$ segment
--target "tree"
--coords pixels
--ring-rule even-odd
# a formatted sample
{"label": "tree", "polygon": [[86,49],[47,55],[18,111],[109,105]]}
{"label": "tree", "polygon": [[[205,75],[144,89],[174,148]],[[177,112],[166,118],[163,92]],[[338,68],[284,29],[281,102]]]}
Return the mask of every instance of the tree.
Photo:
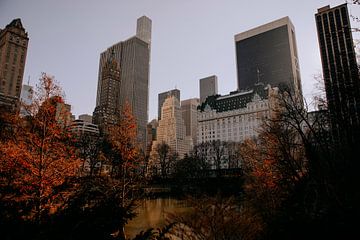
{"label": "tree", "polygon": [[219,140],[212,140],[209,146],[210,148],[210,153],[212,157],[213,161],[215,165],[215,169],[218,170],[222,168],[222,165],[224,161],[225,147],[226,143]]}
{"label": "tree", "polygon": [[[82,172],[86,174],[88,171],[88,175],[92,176],[96,174],[99,175],[101,174],[101,169],[103,161],[101,161],[102,151],[101,146],[102,148],[102,139],[98,136],[92,136],[94,135],[84,133],[77,137],[76,145],[78,150],[79,157],[83,160],[82,167]],[[88,165],[89,169],[89,170],[85,169]]]}
{"label": "tree", "polygon": [[153,154],[152,159],[156,166],[155,169],[157,170],[155,171],[160,170],[160,175],[162,179],[166,179],[167,178],[171,175],[173,171],[174,165],[178,160],[178,154],[172,150],[168,144],[164,142],[161,142],[155,146],[155,154]]}
{"label": "tree", "polygon": [[26,106],[30,115],[24,119],[17,121],[14,129],[16,129],[15,135],[10,139],[1,142],[0,166],[1,180],[1,187],[6,187],[8,191],[1,192],[1,200],[4,204],[22,205],[17,213],[20,219],[29,219],[35,222],[36,224],[41,225],[49,213],[55,211],[58,205],[60,200],[66,196],[62,190],[60,190],[61,186],[77,174],[79,167],[79,162],[76,157],[72,134],[66,127],[57,121],[57,114],[59,114],[58,104],[64,104],[60,87],[57,84],[53,78],[43,73],[40,79],[31,106]]}
{"label": "tree", "polygon": [[[122,111],[119,121],[114,125],[109,127],[105,136],[104,137],[104,154],[111,164],[111,176],[118,184],[114,185],[114,189],[119,193],[115,195],[120,198],[120,208],[127,209],[132,203],[133,199],[131,193],[137,188],[138,188],[141,182],[141,169],[143,159],[141,156],[139,146],[137,142],[137,129],[136,122],[130,106],[127,102]],[[122,239],[125,238],[125,234],[124,227],[126,222],[122,221],[115,235]]]}

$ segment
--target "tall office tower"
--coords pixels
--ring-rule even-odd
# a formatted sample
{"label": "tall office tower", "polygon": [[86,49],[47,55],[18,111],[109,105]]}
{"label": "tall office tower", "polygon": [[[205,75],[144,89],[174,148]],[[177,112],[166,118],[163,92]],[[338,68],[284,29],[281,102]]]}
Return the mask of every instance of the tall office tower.
{"label": "tall office tower", "polygon": [[238,90],[244,90],[252,88],[256,83],[261,82],[265,84],[270,84],[272,87],[285,86],[293,92],[297,97],[302,97],[302,91],[296,43],[295,34],[295,29],[288,16],[241,33],[235,35],[238,85]]}
{"label": "tall office tower", "polygon": [[355,134],[359,134],[360,118],[360,88],[359,75],[350,24],[348,11],[346,3],[330,9],[330,5],[319,9],[317,14],[315,14],[322,64],[325,87],[334,139],[339,142],[339,137],[351,137]]}
{"label": "tall office tower", "polygon": [[0,28],[0,93],[5,95],[19,98],[20,96],[22,84],[25,65],[25,61],[27,52],[28,41],[29,41],[28,35],[23,26],[20,19],[14,19],[11,23],[6,26],[2,31]]}
{"label": "tall office tower", "polygon": [[180,90],[176,89],[172,89],[174,90],[171,90],[158,94],[158,120],[162,119],[161,118],[161,111],[163,104],[165,101],[167,97],[171,96],[175,96],[178,100],[180,103]]}
{"label": "tall office tower", "polygon": [[21,103],[20,110],[20,116],[26,116],[30,115],[30,112],[26,109],[26,105],[28,105],[28,106],[32,104],[33,94],[33,87],[29,85],[22,85],[22,88],[20,98]]}
{"label": "tall office tower", "polygon": [[155,151],[156,146],[164,142],[169,145],[171,150],[178,153],[180,158],[184,158],[182,157],[191,150],[192,145],[192,140],[190,136],[186,136],[185,126],[181,111],[180,105],[180,101],[174,96],[169,96],[165,101],[162,107],[162,118],[159,122],[157,130],[157,139],[154,143],[152,152]]}
{"label": "tall office tower", "polygon": [[137,21],[137,27],[136,36],[147,43],[151,46],[151,29],[152,21],[148,18],[145,16],[141,16]]}
{"label": "tall office tower", "polygon": [[[109,58],[113,57],[119,64],[120,72],[120,84],[113,91],[117,93],[116,97],[111,100],[115,108],[121,110],[127,101],[130,105],[133,113],[136,120],[138,136],[137,139],[143,151],[146,147],[146,128],[148,120],[148,107],[149,85],[150,55],[151,20],[145,16],[138,19],[137,30],[137,35],[126,40],[115,44],[100,54],[99,73],[96,107],[101,105],[102,96],[107,90],[103,89],[102,82],[102,72],[105,65]],[[94,118],[94,123],[101,124],[97,123]]]}
{"label": "tall office tower", "polygon": [[198,115],[197,108],[200,103],[198,98],[191,98],[193,99],[189,99],[181,101],[181,106],[182,116],[184,121],[185,127],[186,133],[185,131],[186,136],[191,136],[194,144],[197,142],[197,123],[198,125],[197,118],[197,113]]}
{"label": "tall office tower", "polygon": [[206,102],[205,101],[208,96],[210,96],[218,94],[218,85],[217,76],[215,75],[200,79],[199,83],[200,85],[200,103]]}

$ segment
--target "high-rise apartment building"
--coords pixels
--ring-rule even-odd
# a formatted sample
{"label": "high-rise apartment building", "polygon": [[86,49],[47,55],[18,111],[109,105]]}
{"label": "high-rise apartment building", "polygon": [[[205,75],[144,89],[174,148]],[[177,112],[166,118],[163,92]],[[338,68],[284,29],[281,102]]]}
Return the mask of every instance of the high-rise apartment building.
{"label": "high-rise apartment building", "polygon": [[210,96],[218,94],[218,80],[216,75],[213,75],[199,80],[200,90],[200,103],[203,103],[206,99],[209,95]]}
{"label": "high-rise apartment building", "polygon": [[236,56],[237,64],[238,90],[242,90],[251,89],[256,83],[261,82],[265,84],[270,84],[272,87],[285,86],[299,97],[302,97],[302,91],[297,50],[295,34],[295,29],[288,16],[241,33],[235,35]]}
{"label": "high-rise apartment building", "polygon": [[182,116],[184,121],[185,127],[185,132],[186,136],[191,136],[192,139],[194,144],[197,142],[197,123],[198,125],[197,119],[198,121],[197,114],[198,114],[197,107],[198,107],[200,103],[198,98],[191,98],[193,99],[189,99],[181,101],[181,106]]}
{"label": "high-rise apartment building", "polygon": [[340,141],[339,137],[351,137],[359,134],[360,120],[360,82],[358,69],[351,30],[348,10],[346,4],[331,8],[328,6],[318,9],[318,13],[315,14],[322,64],[325,87],[333,135],[335,140]]}
{"label": "high-rise apartment building", "polygon": [[175,96],[180,102],[180,90],[176,89],[172,89],[174,90],[171,90],[158,94],[158,120],[162,119],[161,118],[161,111],[163,104],[168,97],[171,96]]}
{"label": "high-rise apartment building", "polygon": [[[104,94],[108,91],[102,82],[104,66],[110,58],[114,58],[119,65],[120,77],[120,82],[118,86],[113,86],[111,91],[116,93],[111,101],[113,106],[116,111],[121,110],[127,101],[132,109],[137,124],[138,140],[142,149],[146,149],[146,128],[148,120],[148,107],[149,85],[150,55],[151,29],[151,20],[145,16],[143,16],[137,20],[137,35],[123,41],[115,44],[100,54],[99,75],[97,95],[96,108],[100,107]],[[101,125],[101,121],[97,120],[94,112],[94,123]]]}
{"label": "high-rise apartment building", "polygon": [[5,95],[19,98],[21,91],[27,51],[28,42],[29,40],[28,35],[23,26],[20,19],[14,19],[11,23],[6,26],[2,31],[0,28],[0,93]]}

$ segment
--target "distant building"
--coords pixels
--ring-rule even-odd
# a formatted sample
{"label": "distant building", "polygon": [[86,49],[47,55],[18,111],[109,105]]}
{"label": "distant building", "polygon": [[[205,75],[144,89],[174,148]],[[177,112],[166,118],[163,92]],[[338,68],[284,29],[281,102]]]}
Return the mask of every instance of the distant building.
{"label": "distant building", "polygon": [[72,105],[61,102],[57,102],[56,105],[56,114],[55,118],[58,123],[65,127],[65,126],[69,126],[71,124],[72,120],[71,115],[72,117],[71,110],[71,106]]}
{"label": "distant building", "polygon": [[209,95],[210,96],[218,94],[218,80],[216,75],[213,75],[199,80],[200,90],[200,103],[203,103],[206,99]]}
{"label": "distant building", "polygon": [[157,151],[155,149],[158,144],[165,143],[169,145],[172,151],[178,153],[179,157],[183,158],[185,154],[189,153],[192,148],[193,143],[191,137],[186,135],[186,131],[184,122],[181,111],[180,104],[179,100],[174,96],[169,96],[165,101],[162,108],[162,118],[159,122],[157,130],[157,138],[153,145],[153,151]]}
{"label": "distant building", "polygon": [[29,40],[28,35],[23,26],[20,19],[14,19],[11,23],[6,26],[2,31],[0,28],[0,93],[9,96],[20,98],[20,96],[26,59],[28,43]]}
{"label": "distant building", "polygon": [[148,122],[147,129],[147,148],[146,155],[149,156],[151,151],[153,142],[156,141],[156,136],[157,132],[158,122],[156,119],[153,119],[149,124]]}
{"label": "distant building", "polygon": [[99,134],[99,129],[97,125],[87,121],[80,119],[79,119],[72,121],[72,122],[70,126],[71,131],[72,131],[79,135],[87,134],[95,136],[98,136]]}
{"label": "distant building", "polygon": [[[136,120],[138,134],[137,139],[144,151],[146,147],[146,135],[148,119],[149,78],[150,62],[151,23],[151,20],[145,16],[137,20],[137,35],[126,40],[115,44],[100,54],[99,72],[99,76],[97,94],[96,107],[94,112],[94,122],[100,126],[105,123],[105,119],[97,116],[104,116],[105,111],[100,111],[100,106],[102,103],[107,91],[113,92],[112,97],[108,102],[108,109],[111,113],[106,121],[110,122],[116,119],[118,112],[122,110],[127,101],[130,105],[134,116]],[[118,63],[120,72],[120,80],[121,84],[116,84],[112,86],[110,91],[110,85],[107,86],[102,83],[104,66],[108,62],[111,57]],[[98,110],[99,115],[95,114]]]}
{"label": "distant building", "polygon": [[87,114],[81,114],[83,115],[79,115],[78,118],[79,120],[83,120],[85,122],[93,123],[92,122],[93,117],[91,115]]}
{"label": "distant building", "polygon": [[355,137],[359,137],[360,131],[360,83],[358,66],[356,60],[356,53],[355,53],[347,4],[343,4],[332,8],[328,6],[318,9],[318,13],[315,14],[322,64],[324,81],[332,131],[335,142],[339,142],[345,139],[351,139]]}
{"label": "distant building", "polygon": [[180,90],[176,89],[172,89],[174,90],[171,90],[158,94],[158,120],[162,119],[161,118],[161,114],[163,103],[166,101],[164,100],[170,96],[175,96],[180,102]]}
{"label": "distant building", "polygon": [[185,132],[186,136],[191,136],[193,143],[197,143],[197,123],[198,125],[197,118],[197,106],[198,108],[200,102],[198,98],[191,98],[193,99],[189,99],[181,101],[181,106],[182,116],[184,121],[185,127]]}
{"label": "distant building", "polygon": [[302,91],[299,66],[296,42],[295,33],[295,29],[288,16],[241,33],[235,35],[236,56],[237,64],[238,90],[248,90],[252,88],[254,84],[262,82],[266,85],[269,84],[273,87],[280,87],[285,86],[299,98],[302,102]]}
{"label": "distant building", "polygon": [[242,142],[247,139],[256,139],[258,135],[258,131],[264,120],[271,117],[272,113],[272,105],[274,101],[273,96],[278,92],[277,88],[271,88],[269,84],[265,88],[263,84],[258,84],[250,90],[244,91],[235,91],[223,96],[218,95],[212,96],[207,98],[206,102],[201,104],[199,108],[198,117],[197,143],[199,144],[213,141]]}
{"label": "distant building", "polygon": [[19,107],[19,102],[17,97],[10,96],[0,93],[0,113],[7,112],[7,113],[12,112],[10,113],[15,113],[18,111]]}
{"label": "distant building", "polygon": [[20,116],[25,116],[30,115],[30,113],[26,108],[26,106],[30,106],[32,104],[33,98],[33,87],[29,85],[22,85],[22,88],[20,98],[21,103],[20,112]]}

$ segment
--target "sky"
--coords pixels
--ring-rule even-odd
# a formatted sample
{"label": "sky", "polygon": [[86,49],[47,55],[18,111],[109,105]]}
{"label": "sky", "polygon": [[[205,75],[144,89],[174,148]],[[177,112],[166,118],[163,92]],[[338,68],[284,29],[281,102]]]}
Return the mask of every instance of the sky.
{"label": "sky", "polygon": [[[344,0],[282,0],[262,1],[240,0],[63,0],[0,0],[0,28],[3,28],[15,18],[21,18],[23,25],[28,33],[29,42],[23,84],[35,85],[43,71],[55,77],[64,90],[67,102],[72,105],[72,113],[76,115],[83,114],[92,114],[95,106],[100,53],[112,45],[136,34],[136,19],[144,15],[152,19],[152,36],[149,96],[149,121],[157,116],[157,98],[159,93],[176,88],[181,91],[181,100],[199,97],[199,79],[217,74],[219,93],[223,95],[237,89],[237,83],[234,35],[288,15],[295,27],[303,91],[304,95],[309,101],[316,91],[314,76],[322,72],[314,15],[318,8],[328,5],[332,7],[344,3]],[[349,5],[349,11],[352,16],[360,17],[360,5]],[[353,39],[360,39],[360,32],[353,32]],[[351,21],[352,27],[360,27],[360,22]]]}

